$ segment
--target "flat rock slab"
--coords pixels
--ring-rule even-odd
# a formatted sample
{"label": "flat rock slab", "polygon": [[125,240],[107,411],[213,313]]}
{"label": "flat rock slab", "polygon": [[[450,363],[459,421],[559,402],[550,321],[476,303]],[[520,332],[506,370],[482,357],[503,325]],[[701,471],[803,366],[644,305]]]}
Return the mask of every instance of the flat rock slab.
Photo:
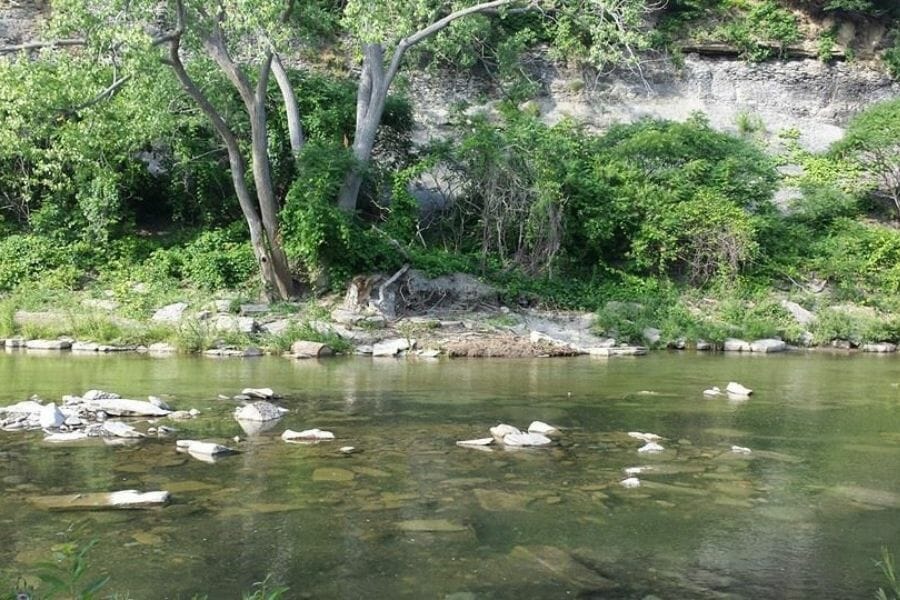
{"label": "flat rock slab", "polygon": [[752,351],[750,343],[744,340],[733,338],[729,338],[724,341],[723,350],[727,352],[750,352]]}
{"label": "flat rock slab", "polygon": [[897,351],[897,345],[893,343],[870,343],[862,346],[861,350],[864,352],[879,353],[892,353]]}
{"label": "flat rock slab", "polygon": [[443,533],[464,532],[470,530],[467,526],[444,519],[417,519],[398,522],[397,527],[403,531],[412,532],[426,532]]}
{"label": "flat rock slab", "polygon": [[515,511],[523,511],[527,510],[528,505],[533,499],[532,497],[522,494],[506,492],[500,490],[476,489],[474,494],[479,504],[483,510],[492,512]]}
{"label": "flat rock slab", "polygon": [[313,472],[312,479],[315,482],[347,482],[352,480],[355,478],[355,474],[350,470],[338,468],[318,468]]}
{"label": "flat rock slab", "polygon": [[250,317],[241,317],[230,315],[224,315],[220,314],[213,317],[209,320],[209,327],[212,331],[219,332],[253,333],[258,327],[256,320]]}
{"label": "flat rock slab", "polygon": [[416,344],[415,340],[408,340],[404,338],[396,338],[382,341],[373,345],[372,357],[382,357],[395,356],[400,352],[414,348]]}
{"label": "flat rock slab", "polygon": [[25,344],[26,349],[43,350],[69,350],[72,346],[72,342],[68,340],[45,340],[40,339],[36,340],[28,340]]}
{"label": "flat rock slab", "polygon": [[577,560],[565,550],[551,546],[517,546],[510,552],[510,559],[524,572],[529,571],[542,573],[557,579],[582,591],[595,591],[608,590],[618,587],[615,583],[596,572]]}
{"label": "flat rock slab", "polygon": [[155,491],[142,493],[135,490],[124,490],[115,492],[83,493],[34,497],[29,498],[29,502],[38,507],[48,510],[98,510],[121,509],[145,509],[163,506],[168,503],[170,496],[169,491]]}
{"label": "flat rock slab", "polygon": [[592,356],[601,357],[626,356],[641,356],[646,355],[648,351],[646,347],[640,346],[618,346],[614,347],[591,347],[586,349],[587,353]]}
{"label": "flat rock slab", "polygon": [[97,399],[89,402],[91,409],[95,410],[101,410],[112,416],[150,416],[155,417],[168,415],[171,411],[163,409],[149,402],[126,399]]}
{"label": "flat rock slab", "polygon": [[167,323],[176,323],[181,321],[185,311],[188,307],[188,304],[184,302],[177,302],[161,308],[155,311],[151,318],[152,321]]}
{"label": "flat rock slab", "polygon": [[325,356],[329,356],[333,354],[333,350],[325,344],[317,342],[301,340],[293,343],[291,347],[291,354],[296,358],[319,358]]}

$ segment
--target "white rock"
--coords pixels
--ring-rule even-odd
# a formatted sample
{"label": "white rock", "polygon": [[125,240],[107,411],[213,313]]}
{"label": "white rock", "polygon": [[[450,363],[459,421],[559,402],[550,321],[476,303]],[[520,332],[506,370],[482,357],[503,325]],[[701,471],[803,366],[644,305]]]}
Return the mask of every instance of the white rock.
{"label": "white rock", "polygon": [[178,440],[176,443],[176,450],[184,452],[188,452],[192,454],[211,456],[221,455],[234,453],[235,450],[215,443],[193,440]]}
{"label": "white rock", "polygon": [[44,429],[56,429],[65,423],[65,417],[61,411],[57,408],[56,404],[51,402],[43,406],[40,413],[39,420],[40,427]]}
{"label": "white rock", "polygon": [[0,407],[0,414],[13,415],[39,415],[45,406],[33,400],[28,400],[26,401],[22,401],[15,404],[3,407]]}
{"label": "white rock", "polygon": [[640,480],[636,477],[630,477],[620,481],[620,485],[626,488],[636,488],[641,485]]}
{"label": "white rock", "polygon": [[188,306],[188,304],[183,302],[176,302],[178,303],[171,304],[156,310],[151,319],[156,322],[175,323],[179,322],[182,318],[184,313]]}
{"label": "white rock", "polygon": [[540,421],[533,421],[528,427],[528,433],[536,433],[546,435],[550,435],[555,434],[559,432],[558,428],[552,426]]}
{"label": "white rock", "polygon": [[102,399],[92,401],[88,403],[90,409],[94,411],[102,411],[111,416],[145,416],[158,417],[168,415],[171,411],[159,407],[149,402],[136,400],[124,399]]}
{"label": "white rock", "polygon": [[423,358],[437,358],[440,354],[440,350],[432,349],[423,350],[419,352],[419,356]]}
{"label": "white rock", "polygon": [[711,388],[703,391],[703,396],[713,397],[721,395],[722,392],[719,387],[715,386]]}
{"label": "white rock", "polygon": [[208,321],[210,329],[217,332],[226,332],[253,333],[258,327],[256,320],[251,317],[243,317],[219,314]]}
{"label": "white rock", "polygon": [[404,338],[397,338],[382,341],[373,345],[372,355],[375,357],[395,356],[402,351],[414,348],[416,343],[415,340],[408,340]]}
{"label": "white rock", "polygon": [[258,398],[264,400],[275,398],[275,392],[270,388],[246,388],[242,390],[241,394],[248,396],[252,398]]}
{"label": "white rock", "polygon": [[494,438],[484,438],[465,440],[457,441],[455,445],[462,447],[484,447],[490,445],[494,442]]}
{"label": "white rock", "polygon": [[107,392],[100,390],[88,390],[81,398],[86,401],[104,400],[115,399],[119,399],[122,397],[115,393]]}
{"label": "white rock", "polygon": [[792,316],[799,325],[807,326],[815,320],[815,315],[797,303],[787,300],[782,300],[780,305],[793,315]]}
{"label": "white rock", "polygon": [[72,344],[71,349],[74,352],[98,352],[100,348],[100,345],[94,342],[87,342],[77,341]]}
{"label": "white rock", "polygon": [[730,447],[732,453],[741,454],[749,454],[752,452],[751,449],[744,447],[734,445]]}
{"label": "white rock", "polygon": [[729,382],[726,388],[726,392],[730,395],[742,397],[748,397],[752,394],[752,390],[738,383],[734,382]]}
{"label": "white rock", "polygon": [[643,472],[652,470],[652,467],[644,466],[640,466],[638,467],[628,467],[623,470],[625,474],[630,475],[637,475],[643,473]]}
{"label": "white rock", "polygon": [[72,342],[68,340],[28,340],[25,344],[26,349],[45,350],[69,350],[72,346]]}
{"label": "white rock", "polygon": [[189,412],[182,410],[177,411],[173,411],[167,415],[169,419],[176,420],[188,420],[193,418]]}
{"label": "white rock", "polygon": [[75,442],[89,439],[89,435],[85,431],[79,430],[80,431],[58,432],[45,436],[43,441],[51,443],[62,443]]}
{"label": "white rock", "polygon": [[503,437],[502,442],[505,446],[516,447],[536,447],[548,445],[552,443],[551,439],[539,433],[510,433]]}
{"label": "white rock", "polygon": [[170,495],[168,491],[157,491],[141,493],[136,490],[122,490],[124,491],[113,492],[108,495],[108,502],[110,506],[119,507],[131,507],[166,504],[169,501]]}
{"label": "white rock", "polygon": [[870,343],[864,344],[861,348],[862,352],[883,353],[892,353],[897,351],[897,345],[893,343],[884,342],[880,343]]}
{"label": "white rock", "polygon": [[662,437],[656,434],[651,433],[633,432],[628,432],[628,436],[646,442],[654,442],[659,441],[663,439]]}
{"label": "white rock", "polygon": [[103,422],[102,431],[107,434],[113,437],[126,438],[142,438],[146,436],[130,425],[121,421],[113,420],[107,420]]}
{"label": "white rock", "polygon": [[776,339],[762,339],[751,342],[750,347],[751,351],[755,353],[773,353],[782,352],[787,349],[787,345],[784,341]]}
{"label": "white rock", "polygon": [[262,401],[257,401],[235,409],[234,418],[240,421],[257,421],[262,422],[280,419],[289,410],[276,406],[270,402]]}
{"label": "white rock", "polygon": [[148,401],[155,406],[167,410],[171,411],[172,409],[165,401],[158,397],[154,396],[149,396]]}
{"label": "white rock", "polygon": [[191,408],[188,412],[191,417],[194,418],[200,415],[201,414],[199,410],[195,408]]}
{"label": "white rock", "polygon": [[321,441],[334,440],[336,436],[331,432],[315,428],[298,432],[289,429],[284,431],[280,437],[285,441]]}
{"label": "white rock", "polygon": [[638,453],[659,453],[665,450],[662,446],[654,442],[650,442],[638,449]]}
{"label": "white rock", "polygon": [[733,338],[729,338],[724,341],[723,349],[727,352],[750,352],[751,348],[750,344],[744,340]]}
{"label": "white rock", "polygon": [[504,436],[511,434],[521,434],[522,432],[517,428],[510,425],[504,424],[500,424],[496,426],[491,428],[490,427],[490,432],[495,440],[502,443]]}

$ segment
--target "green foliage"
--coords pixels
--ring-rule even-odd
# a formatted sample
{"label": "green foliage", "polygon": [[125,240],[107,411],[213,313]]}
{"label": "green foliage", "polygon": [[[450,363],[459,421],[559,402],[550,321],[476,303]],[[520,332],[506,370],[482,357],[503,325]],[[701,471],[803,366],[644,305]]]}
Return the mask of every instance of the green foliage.
{"label": "green foliage", "polygon": [[895,80],[900,80],[900,26],[893,31],[894,44],[884,51],[883,58],[888,71]]}
{"label": "green foliage", "polygon": [[875,594],[876,600],[900,600],[900,580],[898,580],[897,574],[895,569],[893,557],[887,547],[882,547],[881,552],[881,560],[876,562],[876,566],[878,567],[887,583],[887,590],[884,588],[879,588]]}
{"label": "green foliage", "polygon": [[779,6],[775,0],[764,0],[757,3],[751,4],[750,8],[740,16],[720,29],[719,33],[726,41],[735,45],[748,60],[757,62],[777,56],[782,56],[787,46],[799,40],[800,36],[799,26],[795,14]]}
{"label": "green foliage", "polygon": [[46,591],[42,590],[48,599],[58,595],[75,600],[92,600],[99,597],[98,593],[109,581],[109,577],[105,576],[85,581],[90,567],[86,558],[88,553],[99,541],[95,539],[84,545],[72,542],[63,543],[56,546],[53,552],[53,561],[42,563],[38,566],[37,575],[46,587]]}
{"label": "green foliage", "polygon": [[833,152],[837,155],[855,160],[859,167],[874,184],[877,190],[889,198],[900,218],[900,98],[877,103],[855,116],[848,125],[845,137],[833,147]]}

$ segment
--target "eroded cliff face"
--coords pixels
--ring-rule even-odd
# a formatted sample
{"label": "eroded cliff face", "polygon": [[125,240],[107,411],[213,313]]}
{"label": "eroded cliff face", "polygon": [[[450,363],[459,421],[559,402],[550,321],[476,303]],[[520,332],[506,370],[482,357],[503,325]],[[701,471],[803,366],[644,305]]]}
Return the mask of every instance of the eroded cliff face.
{"label": "eroded cliff face", "polygon": [[0,46],[5,45],[17,44],[32,40],[37,32],[43,15],[47,9],[48,2],[44,0],[0,0]]}
{"label": "eroded cliff face", "polygon": [[[844,126],[851,116],[873,102],[900,96],[900,85],[885,74],[864,64],[842,62],[826,64],[814,59],[780,61],[752,64],[741,60],[688,55],[681,68],[662,64],[645,68],[643,76],[633,73],[597,76],[544,63],[532,71],[542,90],[532,105],[549,124],[568,117],[600,131],[617,122],[629,122],[645,117],[684,120],[697,111],[705,113],[714,127],[735,132],[742,115],[758,120],[768,137],[775,140],[783,130],[799,130],[801,145],[813,150],[822,150],[841,137]],[[411,80],[411,93],[419,126],[417,141],[446,133],[451,111],[456,104],[468,103],[468,111],[491,110],[497,92],[484,80],[464,75],[444,76],[431,75]]]}

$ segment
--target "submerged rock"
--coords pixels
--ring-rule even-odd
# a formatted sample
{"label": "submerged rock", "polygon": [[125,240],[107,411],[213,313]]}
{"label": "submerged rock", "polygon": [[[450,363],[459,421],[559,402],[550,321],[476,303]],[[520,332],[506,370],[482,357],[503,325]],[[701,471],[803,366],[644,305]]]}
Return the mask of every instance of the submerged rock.
{"label": "submerged rock", "polygon": [[285,441],[290,442],[308,442],[327,441],[334,440],[336,436],[331,432],[316,428],[302,431],[285,430],[280,437]]}
{"label": "submerged rock", "polygon": [[646,442],[655,442],[664,439],[658,435],[653,433],[633,432],[628,432],[627,436]]}
{"label": "submerged rock", "polygon": [[146,436],[130,425],[121,421],[111,420],[105,420],[102,425],[102,429],[103,433],[109,436],[123,438],[142,438]]}
{"label": "submerged rock", "polygon": [[550,576],[581,591],[589,591],[596,592],[613,589],[618,586],[614,582],[604,577],[581,562],[564,550],[553,546],[517,546],[510,552],[510,558],[519,570],[523,572],[534,572]]}
{"label": "submerged rock", "polygon": [[526,494],[506,492],[501,490],[475,489],[473,492],[479,504],[482,509],[491,512],[516,511],[525,511],[534,498]]}
{"label": "submerged rock", "polygon": [[434,519],[430,520],[420,519],[403,521],[397,523],[397,527],[403,531],[412,532],[426,532],[443,533],[462,532],[470,530],[467,526],[449,521],[445,519]]}
{"label": "submerged rock", "polygon": [[654,442],[650,442],[638,449],[638,453],[650,453],[650,454],[663,452],[665,449],[664,447]]}
{"label": "submerged rock", "polygon": [[58,432],[45,436],[43,442],[56,443],[69,443],[82,441],[90,439],[92,437],[86,431],[78,430],[79,431]]}
{"label": "submerged rock", "polygon": [[338,468],[318,468],[313,472],[312,479],[315,482],[346,482],[351,481],[355,478],[355,474],[350,470]]}
{"label": "submerged rock", "polygon": [[220,445],[212,442],[208,442],[193,440],[178,440],[176,443],[176,450],[183,452],[187,452],[193,455],[205,456],[209,457],[218,456],[222,456],[238,452],[231,448]]}
{"label": "submerged rock", "polygon": [[92,510],[115,509],[141,509],[162,506],[168,503],[170,499],[169,491],[162,491],[140,492],[136,490],[123,490],[114,492],[86,493],[81,493],[51,496],[42,496],[30,498],[30,502],[40,508],[51,510]]}

